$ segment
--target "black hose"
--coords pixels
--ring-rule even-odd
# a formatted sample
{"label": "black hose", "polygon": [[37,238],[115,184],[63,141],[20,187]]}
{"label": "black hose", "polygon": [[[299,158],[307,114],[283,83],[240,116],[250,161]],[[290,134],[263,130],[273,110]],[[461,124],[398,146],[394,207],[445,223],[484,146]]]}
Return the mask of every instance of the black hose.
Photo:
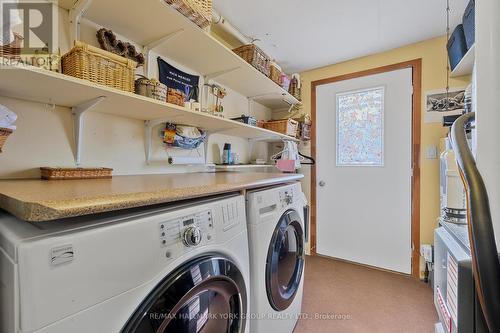
{"label": "black hose", "polygon": [[451,133],[453,150],[455,151],[460,173],[467,193],[468,215],[468,230],[471,249],[474,278],[479,301],[490,333],[500,333],[500,266],[491,215],[489,201],[485,185],[468,144],[465,132],[465,128],[475,120],[475,113],[468,113],[457,119],[453,124]]}

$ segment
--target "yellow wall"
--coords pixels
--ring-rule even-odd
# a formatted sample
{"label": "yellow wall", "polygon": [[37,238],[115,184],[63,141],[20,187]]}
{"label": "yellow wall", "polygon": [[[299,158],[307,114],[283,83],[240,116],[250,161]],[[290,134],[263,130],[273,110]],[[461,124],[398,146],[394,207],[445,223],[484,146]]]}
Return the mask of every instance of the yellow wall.
{"label": "yellow wall", "polygon": [[[446,37],[440,37],[377,54],[352,60],[302,73],[301,78],[303,82],[302,94],[303,98],[304,110],[309,113],[311,104],[311,82],[317,80],[397,63],[422,57],[422,114],[421,171],[421,243],[429,243],[433,241],[433,232],[439,212],[439,159],[426,160],[424,152],[427,146],[434,145],[439,147],[439,139],[445,136],[447,132],[439,123],[424,124],[425,96],[426,91],[442,89],[446,88]],[[450,87],[465,87],[470,81],[470,76],[450,80]],[[306,194],[309,189],[310,177],[305,182]],[[304,170],[305,176],[309,176],[309,170]]]}

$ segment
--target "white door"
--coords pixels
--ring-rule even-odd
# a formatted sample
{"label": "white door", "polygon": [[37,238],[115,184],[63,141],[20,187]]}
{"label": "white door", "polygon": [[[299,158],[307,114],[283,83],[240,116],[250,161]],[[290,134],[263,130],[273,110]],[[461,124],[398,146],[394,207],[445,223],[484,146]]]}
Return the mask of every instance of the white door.
{"label": "white door", "polygon": [[316,86],[317,157],[317,253],[323,255],[404,273],[411,274],[411,167],[412,69],[409,68]]}

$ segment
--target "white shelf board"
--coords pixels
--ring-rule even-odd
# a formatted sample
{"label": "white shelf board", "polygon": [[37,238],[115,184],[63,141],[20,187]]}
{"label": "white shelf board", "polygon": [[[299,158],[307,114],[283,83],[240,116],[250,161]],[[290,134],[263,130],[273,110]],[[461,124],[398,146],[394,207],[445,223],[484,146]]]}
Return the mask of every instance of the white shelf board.
{"label": "white shelf board", "polygon": [[[287,107],[287,103],[283,102],[283,98],[293,104],[301,104],[298,100],[263,74],[246,62],[224,45],[161,0],[94,0],[83,16],[92,21],[132,40],[141,45],[145,46],[166,36],[182,31],[162,45],[153,50],[162,55],[188,67],[204,76],[234,70],[217,77],[216,81],[248,97],[262,96],[254,100],[272,109]],[[157,62],[153,60],[151,65],[155,67]]]}
{"label": "white shelf board", "polygon": [[457,77],[472,74],[475,60],[475,45],[473,45],[464,56],[451,73],[451,77]]}
{"label": "white shelf board", "polygon": [[4,96],[18,99],[67,107],[74,107],[101,96],[107,97],[91,111],[140,120],[162,120],[199,127],[211,133],[221,132],[228,135],[250,139],[269,141],[278,141],[282,139],[297,141],[296,139],[279,133],[230,120],[191,110],[178,106],[94,83],[62,74],[27,66],[20,67],[0,66],[0,96]]}

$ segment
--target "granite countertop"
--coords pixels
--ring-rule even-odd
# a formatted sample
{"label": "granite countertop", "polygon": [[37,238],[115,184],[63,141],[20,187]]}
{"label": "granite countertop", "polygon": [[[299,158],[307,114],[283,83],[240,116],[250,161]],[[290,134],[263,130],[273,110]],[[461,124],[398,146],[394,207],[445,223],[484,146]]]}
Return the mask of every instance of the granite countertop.
{"label": "granite countertop", "polygon": [[300,180],[304,176],[300,174],[231,172],[229,173],[203,173],[127,176],[116,176],[112,179],[92,180],[73,180],[51,181],[30,179],[26,180],[0,180],[0,208],[23,220],[34,222],[38,222],[78,216],[177,201],[254,188]]}

